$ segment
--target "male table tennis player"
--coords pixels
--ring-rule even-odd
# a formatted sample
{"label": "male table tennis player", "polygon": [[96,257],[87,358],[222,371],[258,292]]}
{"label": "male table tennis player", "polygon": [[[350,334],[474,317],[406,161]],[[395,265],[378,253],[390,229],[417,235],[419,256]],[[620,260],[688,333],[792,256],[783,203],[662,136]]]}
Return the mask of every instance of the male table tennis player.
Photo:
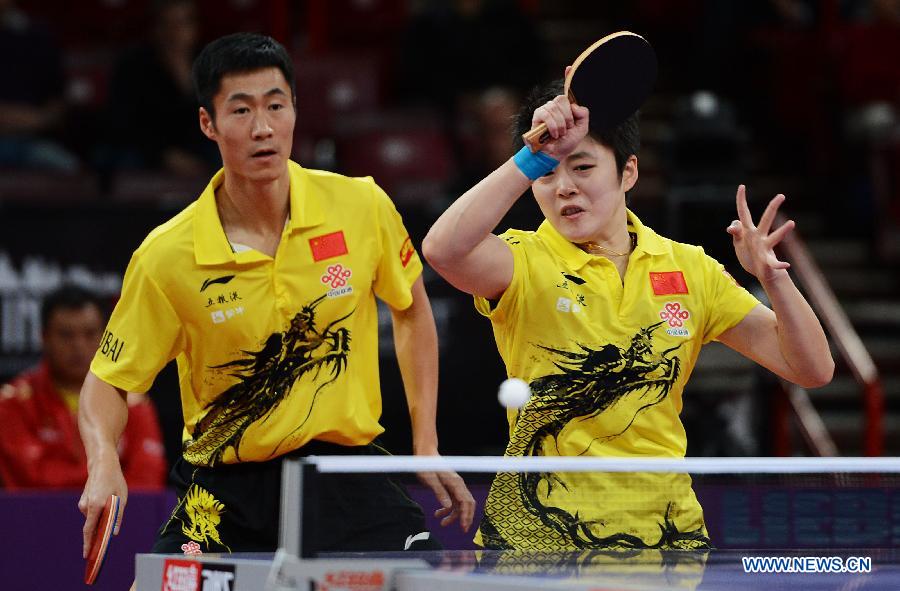
{"label": "male table tennis player", "polygon": [[[682,391],[703,343],[720,341],[786,379],[806,387],[819,387],[832,379],[833,363],[822,327],[772,249],[795,225],[791,221],[774,230],[771,225],[784,196],[772,199],[756,226],[747,208],[744,186],[737,188],[737,219],[727,228],[742,266],[761,282],[773,309],[761,304],[697,246],[678,243],[656,234],[626,207],[626,194],[638,180],[639,125],[635,115],[610,132],[589,131],[589,109],[569,103],[560,83],[533,95],[518,117],[518,135],[544,121],[553,137],[536,155],[525,148],[456,200],[435,223],[423,243],[423,253],[434,268],[456,287],[474,295],[478,311],[489,318],[508,374],[529,381],[533,397],[521,410],[508,412],[510,427],[506,455],[683,457],[687,446],[680,416]],[[586,548],[704,548],[710,545],[701,510],[686,474],[498,474],[492,485],[476,541],[487,547],[541,550],[572,550]],[[490,233],[510,207],[530,186],[545,219],[536,231],[510,230],[499,236]]]}
{"label": "male table tennis player", "polygon": [[[153,552],[179,552],[183,544],[198,543],[202,552],[271,551],[277,547],[281,459],[289,455],[378,454],[373,439],[381,432],[375,295],[389,304],[398,358],[410,408],[415,454],[438,454],[436,428],[437,346],[434,322],[421,276],[422,266],[393,203],[371,178],[356,179],[302,168],[289,160],[296,114],[293,67],[283,47],[267,36],[234,33],[205,46],[193,65],[201,131],[218,145],[224,165],[195,202],[149,235],[131,257],[120,297],[82,390],[80,424],[89,462],[89,478],[78,506],[86,517],[84,528],[85,552],[105,500],[112,492],[127,500],[127,489],[114,448],[125,422],[124,390],[145,391],[168,360],[177,359],[185,425],[183,455],[171,471],[180,500],[153,547]],[[420,509],[388,478],[360,478],[358,482],[340,478],[317,493],[324,504],[315,538],[318,550],[402,550],[417,541],[421,548],[431,545]],[[422,474],[438,498],[443,525],[457,520],[468,529],[475,503],[458,474]]]}

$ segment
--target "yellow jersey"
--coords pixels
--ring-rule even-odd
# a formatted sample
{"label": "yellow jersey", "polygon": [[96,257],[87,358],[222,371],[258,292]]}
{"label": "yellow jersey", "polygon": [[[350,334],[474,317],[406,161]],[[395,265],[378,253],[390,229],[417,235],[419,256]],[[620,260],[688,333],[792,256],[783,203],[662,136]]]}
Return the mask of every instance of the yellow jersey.
{"label": "yellow jersey", "polygon": [[395,309],[406,309],[412,302],[411,286],[421,273],[422,264],[391,200],[370,178],[350,178],[328,172],[308,170],[290,161],[290,214],[274,257],[228,242],[218,215],[214,193],[225,177],[220,170],[195,202],[150,233],[133,255],[125,275],[121,295],[90,368],[99,378],[123,390],[146,392],[159,370],[173,358],[177,361],[185,427],[184,458],[195,465],[267,460],[296,449],[313,439],[345,445],[365,445],[382,432],[378,361],[376,296]]}
{"label": "yellow jersey", "polygon": [[[682,392],[702,346],[741,321],[759,302],[699,247],[678,243],[658,235],[628,210],[628,225],[634,247],[623,279],[608,258],[590,255],[561,236],[547,220],[534,232],[511,230],[502,235],[514,257],[514,272],[510,285],[496,303],[476,297],[476,309],[491,320],[497,346],[509,376],[528,381],[533,395],[522,409],[509,410],[509,439],[506,456],[626,456],[683,457],[686,450],[685,431],[679,418]],[[493,481],[476,541],[491,547],[531,550],[576,550],[590,548],[691,548],[709,545],[700,507],[686,474],[521,474],[501,473]]]}

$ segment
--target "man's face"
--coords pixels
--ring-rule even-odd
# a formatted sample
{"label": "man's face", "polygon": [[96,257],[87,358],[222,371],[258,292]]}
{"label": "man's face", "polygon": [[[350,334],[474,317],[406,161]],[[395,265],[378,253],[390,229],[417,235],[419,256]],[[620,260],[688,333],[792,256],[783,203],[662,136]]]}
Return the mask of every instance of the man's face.
{"label": "man's face", "polygon": [[601,239],[610,232],[611,224],[620,223],[625,206],[625,192],[631,189],[637,179],[637,159],[633,156],[626,163],[622,175],[618,174],[614,152],[609,148],[587,136],[578,146],[553,172],[538,179],[531,186],[542,213],[558,232],[571,242],[581,243]]}
{"label": "man's face", "polygon": [[280,69],[273,67],[253,71],[226,75],[222,79],[219,91],[213,98],[215,121],[205,109],[200,108],[200,125],[204,134],[218,144],[224,166],[233,174],[254,182],[271,182],[286,174],[286,163],[291,154],[294,126],[296,117],[291,90]]}
{"label": "man's face", "polygon": [[51,375],[56,381],[72,384],[81,384],[89,370],[91,361],[97,349],[104,327],[104,320],[99,309],[95,305],[87,304],[78,308],[59,308],[51,313],[43,329],[43,341],[44,357],[49,367]]}

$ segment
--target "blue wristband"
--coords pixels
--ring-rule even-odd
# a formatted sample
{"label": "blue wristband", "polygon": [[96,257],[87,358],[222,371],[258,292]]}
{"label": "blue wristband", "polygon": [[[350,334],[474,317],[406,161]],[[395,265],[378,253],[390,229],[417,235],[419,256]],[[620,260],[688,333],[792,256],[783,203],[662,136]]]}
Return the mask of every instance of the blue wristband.
{"label": "blue wristband", "polygon": [[559,161],[540,151],[532,153],[528,146],[523,146],[515,155],[513,159],[515,164],[526,177],[533,181],[552,171],[559,165]]}

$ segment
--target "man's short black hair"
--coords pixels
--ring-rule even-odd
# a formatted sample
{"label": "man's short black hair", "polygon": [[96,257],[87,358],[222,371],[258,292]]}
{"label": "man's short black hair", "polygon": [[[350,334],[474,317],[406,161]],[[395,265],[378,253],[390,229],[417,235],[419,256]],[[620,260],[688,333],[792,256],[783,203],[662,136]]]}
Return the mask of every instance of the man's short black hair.
{"label": "man's short black hair", "polygon": [[[610,148],[614,152],[618,175],[621,176],[629,156],[638,154],[640,147],[639,113],[635,113],[612,130],[601,131],[589,130],[589,136],[602,145]],[[518,150],[522,143],[521,136],[531,129],[532,116],[535,110],[564,92],[564,81],[560,79],[543,86],[539,86],[532,90],[526,98],[515,120],[515,130],[514,141]]]}
{"label": "man's short black hair", "polygon": [[271,67],[276,67],[280,69],[291,90],[292,96],[296,95],[293,65],[289,55],[282,45],[269,36],[253,33],[235,33],[215,40],[206,45],[194,61],[192,73],[194,87],[199,104],[214,118],[213,98],[221,87],[221,81],[224,76],[235,73],[243,73]]}
{"label": "man's short black hair", "polygon": [[41,308],[41,327],[45,329],[52,314],[58,310],[79,310],[87,306],[95,306],[100,313],[101,317],[105,319],[108,313],[107,303],[95,292],[73,284],[65,284],[45,295]]}

